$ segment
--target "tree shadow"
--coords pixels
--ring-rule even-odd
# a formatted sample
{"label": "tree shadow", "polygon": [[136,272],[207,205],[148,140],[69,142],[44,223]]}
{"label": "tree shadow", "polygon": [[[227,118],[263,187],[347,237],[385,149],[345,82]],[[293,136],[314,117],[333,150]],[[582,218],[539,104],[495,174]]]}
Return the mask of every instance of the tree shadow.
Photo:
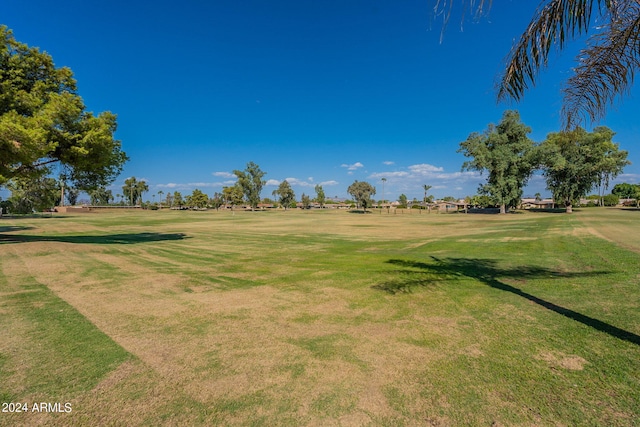
{"label": "tree shadow", "polygon": [[30,230],[34,228],[35,227],[27,226],[0,226],[0,233],[14,232],[19,231]]}
{"label": "tree shadow", "polygon": [[474,279],[493,288],[512,293],[526,299],[547,309],[617,338],[640,346],[640,336],[607,323],[545,300],[501,281],[497,278],[509,278],[521,280],[556,277],[560,278],[585,277],[610,274],[605,271],[575,272],[560,272],[541,267],[529,266],[521,266],[509,268],[500,268],[495,260],[485,259],[451,258],[440,259],[432,256],[433,263],[426,263],[407,260],[391,259],[387,263],[406,268],[396,272],[404,278],[372,286],[372,288],[393,294],[410,292],[415,287],[427,287],[449,280],[457,280],[462,277]]}
{"label": "tree shadow", "polygon": [[[166,241],[182,240],[189,237],[182,233],[125,233],[121,234],[93,235],[61,236],[23,235],[0,234],[0,244],[38,242],[55,242],[81,244],[131,244]],[[3,230],[6,231],[17,231],[15,230]],[[0,228],[0,232],[4,231]]]}

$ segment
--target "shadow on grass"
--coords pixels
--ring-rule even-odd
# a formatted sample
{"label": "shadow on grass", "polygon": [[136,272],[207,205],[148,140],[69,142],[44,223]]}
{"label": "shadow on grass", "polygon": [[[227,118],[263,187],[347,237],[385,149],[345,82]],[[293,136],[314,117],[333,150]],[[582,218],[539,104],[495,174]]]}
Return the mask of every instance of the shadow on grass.
{"label": "shadow on grass", "polygon": [[[566,208],[562,207],[564,208],[535,208],[527,209],[528,212],[535,213],[547,213],[562,214],[566,214]],[[576,207],[572,207],[572,212],[580,212],[581,208]]]}
{"label": "shadow on grass", "polygon": [[0,233],[12,232],[28,230],[32,229],[35,227],[25,226],[0,226]]}
{"label": "shadow on grass", "polygon": [[[22,235],[16,235],[0,234],[0,244],[15,243],[40,242],[56,242],[82,244],[131,244],[152,242],[178,240],[182,240],[189,237],[182,233],[125,233],[123,234],[91,235],[63,236]],[[4,231],[0,229],[0,232]]]}
{"label": "shadow on grass", "polygon": [[522,280],[538,278],[563,277],[585,277],[609,274],[603,271],[564,273],[540,267],[522,266],[511,268],[500,268],[494,260],[484,259],[451,258],[439,259],[432,256],[434,263],[426,263],[406,260],[390,259],[387,263],[407,268],[397,272],[405,277],[403,279],[374,285],[373,288],[393,294],[410,292],[413,287],[427,287],[446,280],[454,280],[464,277],[475,279],[488,286],[520,296],[547,309],[617,338],[640,346],[640,336],[607,323],[537,297],[511,285],[502,282],[497,278],[510,278]]}

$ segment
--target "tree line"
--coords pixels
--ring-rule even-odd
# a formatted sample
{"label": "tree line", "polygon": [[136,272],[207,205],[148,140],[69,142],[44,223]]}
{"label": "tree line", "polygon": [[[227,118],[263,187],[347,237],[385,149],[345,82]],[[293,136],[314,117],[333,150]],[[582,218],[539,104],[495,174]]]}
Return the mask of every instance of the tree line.
{"label": "tree line", "polygon": [[481,185],[478,190],[479,194],[489,196],[493,202],[500,206],[500,212],[505,213],[509,207],[515,207],[519,205],[525,185],[536,169],[542,171],[548,189],[552,192],[554,200],[563,203],[568,213],[572,213],[572,207],[579,198],[586,196],[593,188],[597,188],[601,197],[611,181],[621,173],[624,167],[630,164],[627,158],[628,152],[619,149],[619,144],[612,142],[615,132],[604,126],[596,127],[591,133],[579,127],[569,131],[550,133],[542,143],[536,143],[527,136],[532,130],[522,122],[518,111],[506,111],[498,125],[490,124],[483,133],[474,132],[464,141],[460,143],[459,152],[472,159],[463,164],[462,169],[487,173],[486,183]]}

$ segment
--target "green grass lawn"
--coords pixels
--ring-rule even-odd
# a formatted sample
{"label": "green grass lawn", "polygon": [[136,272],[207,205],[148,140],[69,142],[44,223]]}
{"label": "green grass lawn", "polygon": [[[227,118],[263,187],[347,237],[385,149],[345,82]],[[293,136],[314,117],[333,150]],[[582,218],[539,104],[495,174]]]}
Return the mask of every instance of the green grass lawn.
{"label": "green grass lawn", "polygon": [[422,425],[443,426],[474,425],[542,425],[619,426],[640,425],[640,232],[636,225],[640,212],[597,208],[569,214],[521,213],[507,215],[388,213],[355,214],[344,211],[230,212],[105,212],[84,215],[0,220],[0,396],[3,402],[70,402],[72,413],[0,413],[0,425]]}

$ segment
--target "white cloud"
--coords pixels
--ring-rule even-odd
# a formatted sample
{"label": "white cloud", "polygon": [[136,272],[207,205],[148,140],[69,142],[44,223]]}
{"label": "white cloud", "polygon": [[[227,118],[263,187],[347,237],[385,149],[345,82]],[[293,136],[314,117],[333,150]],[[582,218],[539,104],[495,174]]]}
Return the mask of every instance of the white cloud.
{"label": "white cloud", "polygon": [[165,184],[158,184],[157,187],[160,188],[167,188],[171,189],[176,188],[180,185],[179,184],[173,183],[169,183]]}
{"label": "white cloud", "polygon": [[403,171],[396,171],[394,172],[375,173],[371,175],[370,174],[369,178],[375,178],[379,179],[384,178],[390,179],[388,178],[399,178],[406,177],[410,175],[409,172]]}
{"label": "white cloud", "polygon": [[435,172],[441,172],[444,170],[442,167],[438,167],[428,164],[419,164],[415,165],[409,166],[409,170],[414,174],[427,175],[431,174]]}
{"label": "white cloud", "polygon": [[391,166],[389,165],[393,165],[396,163],[392,161],[384,161],[383,164],[386,165]]}
{"label": "white cloud", "polygon": [[[317,183],[305,181],[294,177],[289,177],[285,179],[291,186],[302,187],[309,187],[314,188]],[[317,185],[326,186],[330,186],[339,185],[338,181],[332,180],[321,182]],[[272,179],[267,181],[266,185],[273,185],[277,186],[284,180],[280,181]]]}
{"label": "white cloud", "polygon": [[340,166],[346,168],[350,171],[353,171],[363,167],[365,166],[362,163],[358,162],[355,163],[350,165],[348,164],[343,164]]}
{"label": "white cloud", "polygon": [[234,185],[237,181],[225,181],[221,182],[201,182],[179,183],[171,183],[159,184],[155,185],[156,188],[161,189],[165,189],[185,191],[191,191],[196,188],[200,189],[213,188],[221,188],[227,186]]}
{"label": "white cloud", "polygon": [[313,184],[296,178],[290,177],[286,178],[286,180],[290,185],[294,186],[311,187],[315,185]]}
{"label": "white cloud", "polygon": [[212,175],[214,176],[226,178],[233,178],[237,177],[233,174],[228,172],[219,171],[221,172],[213,172]]}
{"label": "white cloud", "polygon": [[386,177],[385,188],[386,194],[395,197],[401,193],[404,193],[411,197],[423,195],[423,185],[432,185],[431,192],[435,191],[435,196],[440,197],[447,195],[456,195],[462,192],[473,193],[479,182],[483,181],[481,174],[477,172],[446,172],[443,167],[423,163],[413,165],[393,171],[372,173],[368,177],[376,187],[382,187],[381,179]]}
{"label": "white cloud", "polygon": [[624,174],[617,175],[619,176],[611,181],[612,184],[619,183],[625,183],[623,182],[632,183],[638,183],[640,180],[640,175],[638,174],[622,173]]}

